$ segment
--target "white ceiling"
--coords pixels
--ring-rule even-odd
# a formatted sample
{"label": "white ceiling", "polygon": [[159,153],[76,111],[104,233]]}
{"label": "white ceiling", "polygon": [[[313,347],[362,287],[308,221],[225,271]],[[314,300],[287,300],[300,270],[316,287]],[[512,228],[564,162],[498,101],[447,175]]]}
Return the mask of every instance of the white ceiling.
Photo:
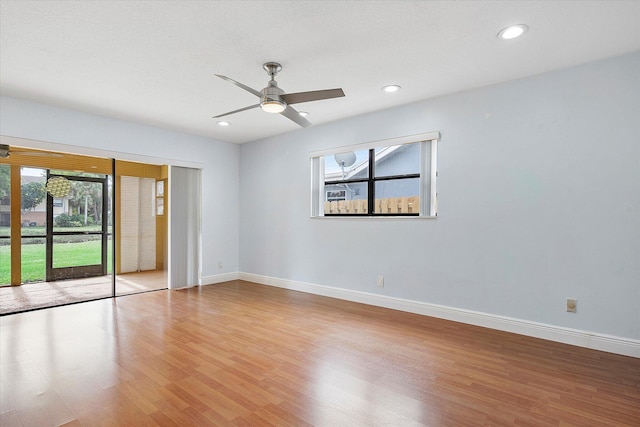
{"label": "white ceiling", "polygon": [[[285,67],[276,80],[285,91],[294,92],[342,87],[347,97],[295,105],[296,109],[310,112],[308,119],[316,125],[372,111],[640,50],[640,1],[211,1],[0,1],[0,93],[238,143],[254,140],[302,128],[284,117],[256,109],[228,116],[231,126],[220,128],[212,116],[257,103],[258,98],[213,75],[224,74],[260,91],[269,78],[262,68],[263,62],[278,61]],[[531,29],[520,39],[501,41],[495,36],[501,28],[514,23],[526,23]],[[402,91],[391,95],[381,92],[381,86],[392,83],[402,85]]]}

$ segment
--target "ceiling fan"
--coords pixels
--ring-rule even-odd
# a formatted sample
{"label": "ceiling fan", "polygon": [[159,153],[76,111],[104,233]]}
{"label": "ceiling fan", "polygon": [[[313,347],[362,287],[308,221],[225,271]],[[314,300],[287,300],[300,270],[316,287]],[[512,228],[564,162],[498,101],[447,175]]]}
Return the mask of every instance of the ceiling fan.
{"label": "ceiling fan", "polygon": [[228,81],[260,98],[260,103],[215,116],[212,118],[218,118],[259,107],[264,111],[271,113],[279,113],[303,127],[311,126],[310,122],[299,114],[290,104],[294,104],[334,98],[346,96],[341,88],[333,89],[293,93],[288,94],[278,87],[275,77],[282,67],[279,63],[273,62],[268,62],[262,65],[264,69],[271,78],[268,83],[268,86],[260,91],[251,88],[226,76],[216,74],[217,77]]}

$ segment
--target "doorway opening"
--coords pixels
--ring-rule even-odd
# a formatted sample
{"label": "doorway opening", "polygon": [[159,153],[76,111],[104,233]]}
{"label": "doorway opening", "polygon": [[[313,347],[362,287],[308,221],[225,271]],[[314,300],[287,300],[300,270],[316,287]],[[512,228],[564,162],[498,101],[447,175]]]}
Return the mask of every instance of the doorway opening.
{"label": "doorway opening", "polygon": [[[108,268],[109,217],[108,212],[109,200],[107,188],[108,176],[64,175],[62,171],[55,173],[46,169],[47,184],[46,205],[46,282],[102,276],[106,276]],[[57,199],[52,195],[52,191],[47,189],[51,183],[68,188],[65,194],[57,194]],[[64,208],[66,203],[67,210],[54,216],[54,209],[61,206]],[[77,205],[74,211],[73,204]]]}
{"label": "doorway opening", "polygon": [[[167,223],[165,217],[165,187],[168,183],[168,167],[71,154],[27,149],[12,146],[11,157],[0,159],[0,315],[34,309],[114,296],[167,288],[166,261]],[[121,184],[134,179],[145,183],[136,188]],[[136,258],[131,255],[131,242],[136,239]],[[135,221],[140,227],[133,229],[126,224]],[[132,269],[128,263],[134,258],[138,260]]]}

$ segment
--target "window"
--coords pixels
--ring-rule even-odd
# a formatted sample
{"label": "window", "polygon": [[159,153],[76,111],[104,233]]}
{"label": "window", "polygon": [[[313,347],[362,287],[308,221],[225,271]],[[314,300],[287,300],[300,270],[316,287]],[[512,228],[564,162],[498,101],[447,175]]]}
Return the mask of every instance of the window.
{"label": "window", "polygon": [[316,152],[311,154],[312,180],[312,216],[366,216],[370,217],[393,216],[435,217],[437,213],[436,192],[436,142],[439,138],[439,132],[422,134]]}

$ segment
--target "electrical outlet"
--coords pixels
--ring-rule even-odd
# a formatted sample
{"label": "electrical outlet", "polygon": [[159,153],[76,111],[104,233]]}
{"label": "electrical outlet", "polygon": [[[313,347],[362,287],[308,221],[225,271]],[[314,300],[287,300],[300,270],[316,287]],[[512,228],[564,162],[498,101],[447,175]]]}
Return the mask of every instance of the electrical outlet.
{"label": "electrical outlet", "polygon": [[567,298],[566,303],[566,311],[569,312],[576,313],[577,311],[577,299],[575,299]]}
{"label": "electrical outlet", "polygon": [[377,278],[377,287],[382,288],[384,287],[384,276],[380,275],[378,275]]}
{"label": "electrical outlet", "polygon": [[223,268],[223,264],[222,261],[219,261],[217,265],[219,269],[222,269]]}

